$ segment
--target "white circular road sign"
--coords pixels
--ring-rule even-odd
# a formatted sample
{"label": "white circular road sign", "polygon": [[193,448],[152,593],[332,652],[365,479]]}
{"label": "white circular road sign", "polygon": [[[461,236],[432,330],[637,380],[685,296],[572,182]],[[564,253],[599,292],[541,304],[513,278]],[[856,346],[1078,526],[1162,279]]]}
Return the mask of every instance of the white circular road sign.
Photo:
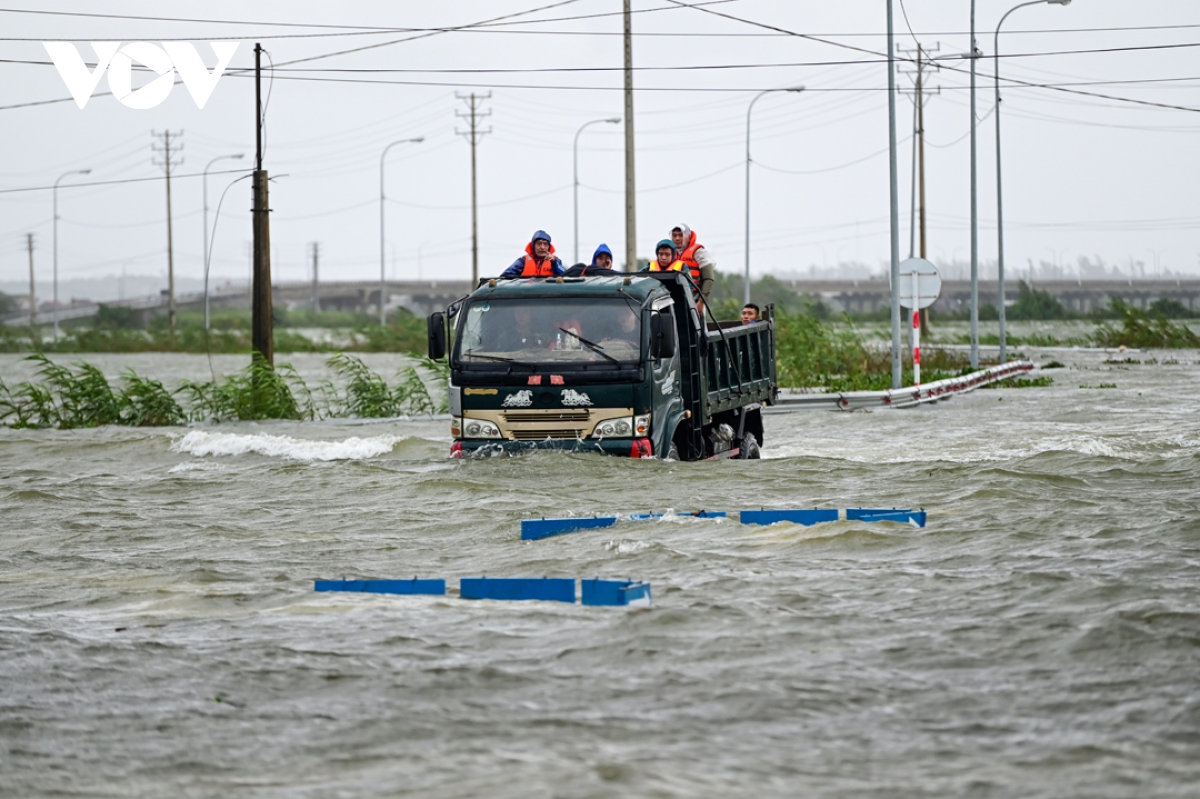
{"label": "white circular road sign", "polygon": [[903,307],[911,309],[923,309],[932,305],[939,298],[941,287],[941,279],[937,268],[929,261],[919,258],[909,258],[899,263],[899,304]]}

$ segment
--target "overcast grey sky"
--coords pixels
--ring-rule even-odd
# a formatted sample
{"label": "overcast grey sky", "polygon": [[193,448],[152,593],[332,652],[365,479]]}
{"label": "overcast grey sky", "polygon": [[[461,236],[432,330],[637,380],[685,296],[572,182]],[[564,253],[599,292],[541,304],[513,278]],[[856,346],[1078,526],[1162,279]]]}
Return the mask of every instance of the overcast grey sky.
{"label": "overcast grey sky", "polygon": [[[387,158],[389,276],[462,279],[470,275],[469,146],[455,131],[465,106],[455,92],[490,92],[488,134],[479,146],[481,274],[498,273],[521,252],[532,230],[546,228],[566,261],[572,254],[572,140],[582,123],[622,114],[621,0],[443,0],[439,2],[32,2],[13,0],[1,9],[0,189],[48,186],[69,169],[92,169],[61,184],[161,175],[151,162],[151,130],[184,130],[181,174],[197,173],[214,157],[244,151],[246,159],[216,163],[213,171],[249,164],[254,152],[254,85],[247,76],[226,75],[201,111],[181,84],[154,110],[131,110],[110,96],[104,79],[83,111],[72,101],[22,105],[70,97],[59,74],[49,62],[42,41],[75,39],[86,61],[95,60],[89,40],[192,40],[210,68],[216,61],[207,40],[245,36],[229,69],[252,67],[254,40],[262,41],[279,68],[270,87],[265,165],[274,176],[272,234],[276,280],[306,279],[308,242],[322,243],[322,279],[378,277],[379,155],[390,141],[423,135],[425,143],[396,146]],[[746,109],[757,90],[803,84],[806,93],[766,95],[753,109],[753,271],[779,274],[855,260],[881,269],[889,249],[886,63],[886,4],[881,0],[732,0],[697,10],[665,0],[634,0],[639,253],[646,256],[678,221],[692,225],[724,271],[742,270]],[[1023,271],[1028,260],[1073,262],[1081,255],[1200,273],[1200,113],[1034,87],[1004,89],[1006,253],[1010,270]],[[1193,0],[1077,0],[1068,6],[1033,5],[1009,16],[1001,42],[1003,76],[1098,94],[1200,110],[1200,5]],[[59,189],[59,279],[166,273],[165,205],[163,181]],[[942,88],[926,109],[929,253],[933,261],[965,261],[969,254],[968,63],[949,58],[929,82]],[[579,139],[581,254],[603,241],[624,252],[622,126],[597,124]],[[39,276],[50,274],[51,192],[0,193],[0,282],[26,280],[25,232],[36,234]],[[947,57],[968,51],[969,0],[896,0],[897,43],[911,49],[915,40]],[[992,59],[981,60],[978,97],[981,260],[994,260],[996,251]],[[212,276],[240,281],[248,274],[249,184],[231,189],[216,234]],[[176,274],[182,279],[202,275],[201,182],[185,177],[173,183]],[[903,253],[907,255],[912,104],[898,99]],[[996,23],[1015,2],[979,0],[979,47],[990,57]],[[466,25],[514,14],[502,23],[428,36],[331,27],[431,28]],[[194,19],[169,21],[83,17],[69,12]],[[209,178],[210,206],[215,207],[231,175]],[[817,38],[779,34],[742,19]],[[311,59],[372,44],[371,50]],[[14,13],[14,7],[67,14]]]}

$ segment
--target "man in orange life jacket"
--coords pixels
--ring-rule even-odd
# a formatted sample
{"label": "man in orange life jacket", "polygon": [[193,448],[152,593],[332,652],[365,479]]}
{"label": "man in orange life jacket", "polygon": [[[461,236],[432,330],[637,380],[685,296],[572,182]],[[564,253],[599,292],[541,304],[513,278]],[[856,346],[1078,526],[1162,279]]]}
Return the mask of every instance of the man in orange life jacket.
{"label": "man in orange life jacket", "polygon": [[650,264],[647,271],[657,272],[660,271],[680,271],[684,269],[683,263],[676,258],[676,248],[672,241],[668,239],[664,239],[659,242],[656,247],[656,260]]}
{"label": "man in orange life jacket", "polygon": [[715,280],[714,270],[715,264],[708,250],[698,243],[696,233],[686,225],[680,224],[672,229],[671,238],[674,243],[678,258],[689,271],[704,300],[708,299]]}
{"label": "man in orange life jacket", "polygon": [[549,234],[542,230],[538,230],[532,236],[523,256],[517,258],[500,276],[503,279],[522,277],[546,277],[562,275],[565,271],[562,262],[556,255]]}
{"label": "man in orange life jacket", "polygon": [[[656,247],[656,260],[650,264],[647,271],[681,271],[687,273],[688,269],[685,262],[677,257],[676,247],[672,240],[666,239],[660,241]],[[704,318],[705,308],[705,303],[702,295],[695,295],[696,308],[702,320]]]}

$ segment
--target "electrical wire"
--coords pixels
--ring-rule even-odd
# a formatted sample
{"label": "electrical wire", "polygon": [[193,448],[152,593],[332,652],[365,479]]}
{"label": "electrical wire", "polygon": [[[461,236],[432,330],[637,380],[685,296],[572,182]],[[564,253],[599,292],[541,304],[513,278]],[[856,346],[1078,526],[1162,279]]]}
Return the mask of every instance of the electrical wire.
{"label": "electrical wire", "polygon": [[[71,183],[59,188],[67,188],[120,184],[166,180],[162,175],[153,177],[135,178]],[[9,189],[0,189],[0,194],[10,194],[54,189],[53,185],[28,187]],[[204,173],[198,173],[173,174],[171,179],[177,179],[195,177],[202,177]],[[209,171],[208,175],[240,173],[253,170],[236,170],[229,170]]]}

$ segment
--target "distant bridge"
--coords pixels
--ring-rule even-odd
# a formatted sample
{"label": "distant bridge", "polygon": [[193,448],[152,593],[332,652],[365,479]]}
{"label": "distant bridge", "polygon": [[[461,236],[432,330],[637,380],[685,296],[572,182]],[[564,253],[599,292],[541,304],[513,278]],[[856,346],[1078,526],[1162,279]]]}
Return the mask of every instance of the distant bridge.
{"label": "distant bridge", "polygon": [[[1172,280],[1065,280],[1036,282],[1030,287],[1047,292],[1071,311],[1082,313],[1107,307],[1115,296],[1131,306],[1144,309],[1157,299],[1174,299],[1192,311],[1200,310],[1200,278]],[[782,281],[786,286],[803,295],[818,298],[837,311],[871,312],[890,307],[890,288],[887,279],[868,280],[804,280]],[[932,307],[934,311],[950,312],[970,308],[970,280],[943,280],[940,297]],[[998,280],[979,280],[979,305],[996,305],[999,298]],[[1005,302],[1011,304],[1019,296],[1019,280],[1006,279]]]}
{"label": "distant bridge", "polygon": [[[1041,281],[1032,286],[1055,297],[1069,310],[1081,313],[1108,306],[1113,296],[1136,308],[1146,308],[1157,299],[1174,299],[1192,311],[1200,310],[1200,278],[1169,280],[1127,280]],[[784,285],[802,295],[817,298],[836,311],[872,312],[889,307],[891,293],[886,279],[784,281]],[[385,285],[387,308],[404,307],[421,318],[470,292],[470,281],[388,281]],[[318,285],[319,309],[379,313],[380,284],[376,281],[335,281]],[[306,282],[282,282],[274,285],[274,305],[284,308],[312,308],[313,286]],[[932,306],[935,312],[957,311],[969,307],[970,283],[964,280],[943,280],[941,298]],[[234,286],[210,291],[211,309],[250,309],[248,289]],[[125,307],[137,310],[147,317],[167,313],[166,294],[104,303],[111,307]],[[79,303],[59,310],[59,323],[91,317],[98,312],[98,304]],[[980,280],[979,303],[996,305],[999,285],[996,280]],[[177,294],[177,309],[202,310],[203,292]],[[7,315],[2,321],[11,327],[28,325],[28,312]],[[1017,279],[1006,281],[1006,302],[1011,303],[1018,298],[1019,286]],[[53,312],[41,310],[36,317],[35,324],[51,324]]]}

